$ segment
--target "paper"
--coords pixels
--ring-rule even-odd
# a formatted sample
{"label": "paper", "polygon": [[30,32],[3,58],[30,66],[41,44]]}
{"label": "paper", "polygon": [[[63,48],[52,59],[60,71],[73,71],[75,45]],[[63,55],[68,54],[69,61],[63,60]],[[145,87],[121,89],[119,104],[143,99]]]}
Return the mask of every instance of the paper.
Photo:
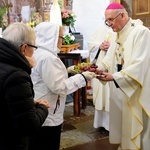
{"label": "paper", "polygon": [[25,22],[30,22],[30,6],[29,5],[27,6],[22,6],[21,13],[22,20]]}

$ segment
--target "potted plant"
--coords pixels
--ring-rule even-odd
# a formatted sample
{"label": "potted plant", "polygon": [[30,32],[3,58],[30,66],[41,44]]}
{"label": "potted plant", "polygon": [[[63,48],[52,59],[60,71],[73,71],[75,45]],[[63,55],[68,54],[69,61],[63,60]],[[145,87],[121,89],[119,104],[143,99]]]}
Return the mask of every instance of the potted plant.
{"label": "potted plant", "polygon": [[65,45],[69,45],[77,43],[76,42],[74,35],[73,35],[70,33],[64,36],[63,37],[63,43],[61,44]]}
{"label": "potted plant", "polygon": [[75,21],[76,16],[75,15],[72,11],[66,9],[62,9],[64,10],[61,10],[62,24],[64,28],[64,35],[68,34],[69,32],[70,27],[73,28],[74,28],[74,24],[76,20]]}
{"label": "potted plant", "polygon": [[63,25],[74,27],[74,24],[76,20],[75,21],[76,16],[75,15],[72,11],[66,9],[62,9],[64,10],[61,10],[62,22]]}

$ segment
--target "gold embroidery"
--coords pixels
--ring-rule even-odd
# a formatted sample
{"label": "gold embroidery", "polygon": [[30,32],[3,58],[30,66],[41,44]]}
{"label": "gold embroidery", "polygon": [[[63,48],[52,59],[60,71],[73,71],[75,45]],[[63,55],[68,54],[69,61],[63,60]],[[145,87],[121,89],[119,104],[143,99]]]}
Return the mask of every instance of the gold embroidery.
{"label": "gold embroidery", "polygon": [[123,47],[119,45],[115,52],[116,60],[117,60],[117,64],[122,65],[124,64],[124,57],[123,59],[124,56],[123,51],[124,53],[124,48]]}

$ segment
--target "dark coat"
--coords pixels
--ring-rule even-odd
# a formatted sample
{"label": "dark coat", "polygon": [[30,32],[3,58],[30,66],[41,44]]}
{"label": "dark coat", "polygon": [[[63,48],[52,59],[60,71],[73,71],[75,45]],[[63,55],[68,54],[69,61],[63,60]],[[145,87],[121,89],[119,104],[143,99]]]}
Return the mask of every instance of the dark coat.
{"label": "dark coat", "polygon": [[30,77],[31,69],[29,64],[27,60],[17,47],[14,46],[5,40],[1,38],[0,39],[0,121],[1,119],[0,128],[0,150],[27,150],[28,148],[28,136],[29,136],[33,133],[38,130],[45,120],[48,114],[48,110],[47,109],[44,105],[40,104],[34,105],[34,96],[33,85]]}

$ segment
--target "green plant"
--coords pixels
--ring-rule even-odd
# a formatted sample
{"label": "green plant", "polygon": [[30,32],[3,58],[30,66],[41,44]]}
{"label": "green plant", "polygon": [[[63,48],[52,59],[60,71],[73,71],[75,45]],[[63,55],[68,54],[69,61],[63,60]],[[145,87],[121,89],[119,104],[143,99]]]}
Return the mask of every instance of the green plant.
{"label": "green plant", "polygon": [[7,9],[6,8],[5,6],[4,8],[0,8],[0,27],[2,27],[3,16]]}
{"label": "green plant", "polygon": [[3,31],[6,27],[6,26],[3,21],[3,17],[6,12],[7,12],[7,26],[10,22],[9,18],[10,20],[9,15],[9,8],[13,7],[12,2],[10,2],[7,0],[8,1],[4,0],[1,0],[0,3],[0,27],[2,27]]}
{"label": "green plant", "polygon": [[68,34],[64,36],[63,39],[63,43],[61,44],[66,45],[75,44],[76,42],[74,35],[70,34]]}
{"label": "green plant", "polygon": [[63,0],[58,0],[58,3],[60,7],[60,9],[63,9],[64,8],[64,4]]}
{"label": "green plant", "polygon": [[64,25],[70,26],[74,28],[74,24],[76,20],[75,21],[76,16],[75,15],[72,11],[64,9],[65,10],[61,10],[62,22],[63,26]]}

